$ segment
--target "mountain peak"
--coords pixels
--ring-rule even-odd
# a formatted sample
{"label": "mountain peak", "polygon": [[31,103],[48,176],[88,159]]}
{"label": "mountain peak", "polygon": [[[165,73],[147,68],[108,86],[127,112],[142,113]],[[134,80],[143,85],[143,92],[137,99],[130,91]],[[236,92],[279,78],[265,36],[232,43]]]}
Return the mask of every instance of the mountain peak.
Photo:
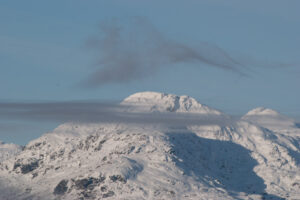
{"label": "mountain peak", "polygon": [[262,107],[258,107],[258,108],[253,109],[248,112],[245,116],[260,115],[278,116],[280,115],[280,113],[274,110],[267,108]]}
{"label": "mountain peak", "polygon": [[286,116],[281,114],[278,112],[274,110],[262,107],[259,107],[252,110],[250,110],[247,114],[242,117],[243,120],[249,121],[263,127],[268,128],[268,129],[277,131],[281,130],[288,129],[288,127],[295,127],[295,123],[294,120]]}
{"label": "mountain peak", "polygon": [[136,93],[124,99],[124,101],[120,104],[129,106],[133,106],[135,107],[129,111],[136,112],[184,112],[204,114],[214,114],[218,115],[223,114],[219,111],[211,108],[198,102],[197,100],[187,95],[179,96],[172,94],[163,93],[147,91],[148,92],[142,92]]}
{"label": "mountain peak", "polygon": [[139,98],[153,99],[154,98],[160,98],[167,95],[171,95],[169,94],[159,92],[149,91],[145,91],[143,92],[138,92],[133,94],[126,98],[126,99]]}

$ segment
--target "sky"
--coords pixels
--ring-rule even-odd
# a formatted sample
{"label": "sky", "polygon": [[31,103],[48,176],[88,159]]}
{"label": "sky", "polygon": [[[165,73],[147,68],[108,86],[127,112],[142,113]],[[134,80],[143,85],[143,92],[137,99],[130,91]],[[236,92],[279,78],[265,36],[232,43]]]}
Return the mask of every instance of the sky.
{"label": "sky", "polygon": [[[275,0],[257,1],[219,0],[187,1],[167,0],[157,1],[136,0],[84,1],[80,0],[24,1],[0,0],[0,103],[17,102],[106,101],[117,102],[134,93],[144,91],[154,91],[192,96],[204,104],[234,115],[243,115],[249,110],[259,106],[270,108],[300,120],[300,95],[299,91],[300,79],[300,14],[298,10],[300,4],[298,0],[279,1]],[[5,118],[0,118],[0,140],[22,144],[56,127],[58,122],[14,120]]]}

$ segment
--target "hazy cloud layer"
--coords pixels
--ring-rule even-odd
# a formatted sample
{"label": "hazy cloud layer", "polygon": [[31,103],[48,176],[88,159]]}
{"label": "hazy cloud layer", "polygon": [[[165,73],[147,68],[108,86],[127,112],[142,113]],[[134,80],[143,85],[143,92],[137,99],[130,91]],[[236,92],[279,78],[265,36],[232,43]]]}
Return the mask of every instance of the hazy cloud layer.
{"label": "hazy cloud layer", "polygon": [[124,123],[147,124],[180,125],[180,126],[191,125],[210,125],[214,124],[219,125],[227,125],[233,122],[228,117],[213,115],[190,114],[178,113],[138,113],[126,112],[128,107],[117,104],[113,104],[92,102],[66,102],[44,103],[6,103],[2,102],[0,105],[0,120],[11,120],[34,121],[44,121],[64,123],[65,122],[92,123],[106,122],[113,123]]}
{"label": "hazy cloud layer", "polygon": [[134,17],[122,24],[117,20],[113,20],[100,24],[100,32],[98,36],[92,37],[87,41],[87,47],[94,50],[98,59],[95,70],[84,83],[85,86],[91,87],[95,87],[111,83],[126,83],[131,81],[145,78],[154,74],[162,67],[167,67],[171,68],[173,65],[182,63],[187,64],[194,64],[200,68],[203,64],[244,75],[243,70],[243,66],[237,62],[227,53],[219,47],[205,43],[200,44],[196,47],[176,41],[166,37],[161,33],[145,18],[139,17]]}

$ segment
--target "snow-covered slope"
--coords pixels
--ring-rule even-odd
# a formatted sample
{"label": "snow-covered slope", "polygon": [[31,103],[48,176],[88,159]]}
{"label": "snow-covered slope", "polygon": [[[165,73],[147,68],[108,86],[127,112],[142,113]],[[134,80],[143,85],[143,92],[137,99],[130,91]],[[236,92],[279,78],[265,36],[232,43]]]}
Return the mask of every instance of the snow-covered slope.
{"label": "snow-covered slope", "polygon": [[[202,126],[196,125],[178,128],[145,124],[83,124],[69,123],[61,125],[52,132],[44,135],[28,144],[22,152],[0,163],[0,199],[171,199],[300,199],[300,129],[290,126],[284,126],[282,132],[270,126],[267,128],[262,125],[244,118],[229,126],[210,125]],[[221,112],[200,104],[194,98],[149,92],[135,94],[125,99],[122,104],[127,105],[136,105],[136,110],[131,106],[129,112],[188,112],[204,114],[222,114]]]}
{"label": "snow-covered slope", "polygon": [[18,154],[22,149],[22,147],[18,145],[14,144],[8,144],[1,141],[0,142],[0,162],[4,161],[5,160]]}

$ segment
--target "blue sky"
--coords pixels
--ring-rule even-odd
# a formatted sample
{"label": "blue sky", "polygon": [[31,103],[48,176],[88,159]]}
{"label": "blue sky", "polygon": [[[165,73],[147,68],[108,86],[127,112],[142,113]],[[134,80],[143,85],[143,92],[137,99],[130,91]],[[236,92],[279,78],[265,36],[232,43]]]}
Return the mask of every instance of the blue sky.
{"label": "blue sky", "polygon": [[[214,0],[206,1],[177,1],[172,0],[156,1],[136,0],[84,1],[80,0],[58,1],[21,1],[1,0],[0,5],[0,92],[0,100],[6,102],[92,100],[111,100],[118,101],[133,93],[147,90],[189,95],[208,105],[232,114],[240,115],[255,107],[262,106],[277,110],[282,113],[299,119],[300,109],[300,95],[299,91],[300,77],[300,25],[299,1],[279,1],[275,0],[257,1],[239,1],[235,0],[223,1]],[[98,60],[98,53],[87,48],[85,44],[88,39],[99,34],[99,24],[104,21],[117,20],[122,26],[126,27],[129,19],[136,16],[145,18],[166,38],[183,44],[195,46],[204,43],[215,46],[221,49],[246,68],[247,76],[242,76],[237,73],[197,62],[179,63],[166,67],[161,67],[154,73],[137,80],[123,83],[110,83],[91,88],[79,87],[80,83],[95,71],[95,64]],[[31,122],[26,130],[26,136],[18,137],[22,129],[15,128],[0,132],[1,140],[23,143],[43,132],[54,128],[57,124],[51,123],[36,124]]]}

